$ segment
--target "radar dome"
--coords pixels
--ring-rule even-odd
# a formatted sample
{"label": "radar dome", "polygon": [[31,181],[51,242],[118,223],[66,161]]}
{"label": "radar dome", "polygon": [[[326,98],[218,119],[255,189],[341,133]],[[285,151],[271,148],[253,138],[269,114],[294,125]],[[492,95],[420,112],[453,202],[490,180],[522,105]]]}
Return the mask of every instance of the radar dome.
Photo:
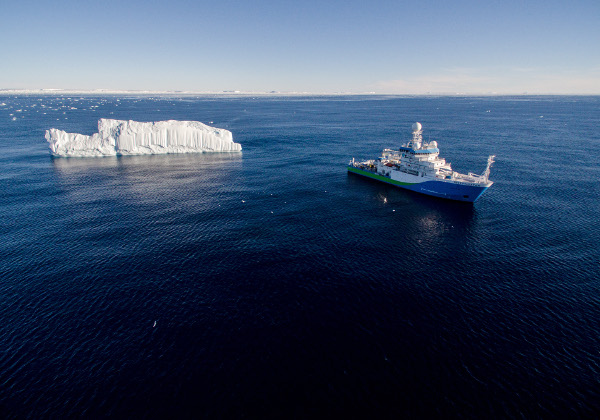
{"label": "radar dome", "polygon": [[413,133],[414,132],[421,131],[422,127],[422,126],[419,122],[415,122],[412,126]]}

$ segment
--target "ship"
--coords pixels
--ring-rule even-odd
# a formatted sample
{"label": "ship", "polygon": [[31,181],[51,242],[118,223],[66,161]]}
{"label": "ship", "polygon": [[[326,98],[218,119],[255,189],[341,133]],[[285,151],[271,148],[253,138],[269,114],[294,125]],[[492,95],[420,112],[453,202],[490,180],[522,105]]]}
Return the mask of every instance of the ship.
{"label": "ship", "polygon": [[359,175],[419,193],[446,199],[473,203],[478,200],[481,196],[493,183],[489,178],[491,166],[494,162],[495,155],[489,155],[485,171],[480,175],[472,173],[464,174],[453,171],[450,163],[440,157],[437,141],[423,142],[422,125],[417,122],[412,125],[412,139],[397,150],[384,149],[380,158],[363,161],[357,161],[353,158],[348,165],[348,172]]}

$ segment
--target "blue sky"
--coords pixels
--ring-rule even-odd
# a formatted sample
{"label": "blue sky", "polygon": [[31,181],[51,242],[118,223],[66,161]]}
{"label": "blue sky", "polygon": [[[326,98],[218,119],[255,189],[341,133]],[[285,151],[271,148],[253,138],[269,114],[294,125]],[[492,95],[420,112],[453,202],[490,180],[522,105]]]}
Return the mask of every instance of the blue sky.
{"label": "blue sky", "polygon": [[0,88],[23,88],[219,91],[227,90],[329,93],[333,92],[414,94],[423,93],[551,93],[600,94],[600,0],[540,1],[487,0],[481,1],[353,1],[320,1],[256,0],[246,2],[225,0],[203,1],[180,0],[154,1],[23,0],[16,2],[1,1]]}

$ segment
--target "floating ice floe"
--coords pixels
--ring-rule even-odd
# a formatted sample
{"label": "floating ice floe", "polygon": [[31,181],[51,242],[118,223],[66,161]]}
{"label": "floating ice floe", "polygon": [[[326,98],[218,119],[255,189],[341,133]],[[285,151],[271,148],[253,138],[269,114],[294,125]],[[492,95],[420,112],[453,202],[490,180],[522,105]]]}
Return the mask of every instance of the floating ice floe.
{"label": "floating ice floe", "polygon": [[176,121],[142,122],[106,119],[99,119],[98,124],[98,132],[90,136],[74,133],[69,133],[53,128],[46,131],[45,137],[49,144],[50,151],[53,156],[70,157],[82,157],[151,154],[217,152],[241,152],[241,145],[233,142],[232,133],[228,130],[211,127],[202,123],[193,121]]}

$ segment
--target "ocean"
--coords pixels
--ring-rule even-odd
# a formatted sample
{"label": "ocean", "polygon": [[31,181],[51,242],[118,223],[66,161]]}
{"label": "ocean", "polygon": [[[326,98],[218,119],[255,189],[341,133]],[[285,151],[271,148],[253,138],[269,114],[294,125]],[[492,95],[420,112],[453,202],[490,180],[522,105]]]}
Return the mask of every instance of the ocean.
{"label": "ocean", "polygon": [[[0,96],[0,411],[2,418],[350,418],[452,417],[473,418],[572,418],[600,416],[600,168],[596,148],[600,143],[600,96],[428,97],[360,96],[4,96]],[[53,128],[90,135],[96,132],[99,117],[143,121],[194,120],[230,130],[243,152],[92,158],[51,158],[43,131]],[[394,148],[409,140],[411,124],[422,122],[425,141],[437,140],[441,154],[458,172],[483,172],[489,154],[497,155],[490,177],[495,184],[473,205],[424,196],[346,173],[348,160],[376,158],[384,148]]]}

